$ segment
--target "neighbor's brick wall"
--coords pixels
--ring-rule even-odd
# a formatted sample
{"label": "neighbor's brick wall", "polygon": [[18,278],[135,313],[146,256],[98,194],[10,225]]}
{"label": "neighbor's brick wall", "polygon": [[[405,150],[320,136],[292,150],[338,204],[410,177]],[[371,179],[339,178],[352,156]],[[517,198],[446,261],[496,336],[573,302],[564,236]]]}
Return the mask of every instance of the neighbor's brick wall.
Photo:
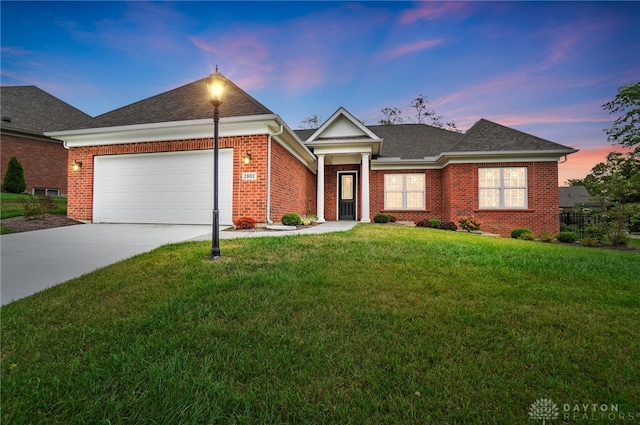
{"label": "neighbor's brick wall", "polygon": [[4,179],[10,159],[15,156],[22,165],[27,186],[26,191],[31,194],[33,188],[59,189],[61,194],[67,194],[67,186],[68,152],[61,142],[40,140],[25,138],[12,135],[2,134],[0,142],[0,178]]}
{"label": "neighbor's brick wall", "polygon": [[[371,206],[371,220],[378,213],[383,212],[395,216],[398,221],[407,221],[416,222],[424,219],[437,218],[442,218],[442,170],[373,170],[370,172]],[[412,173],[425,174],[425,210],[396,210],[384,208],[384,174],[409,174]]]}
{"label": "neighbor's brick wall", "polygon": [[[455,164],[446,167],[443,171],[443,219],[456,222],[459,216],[471,215],[479,219],[482,223],[482,230],[508,237],[513,229],[520,227],[530,228],[536,235],[544,231],[558,232],[559,228],[558,212],[559,204],[557,185],[558,177],[558,166],[556,162],[515,162],[513,163]],[[524,210],[485,210],[479,209],[478,191],[478,169],[488,167],[527,167],[528,185],[528,208]]]}
{"label": "neighbor's brick wall", "polygon": [[[82,170],[75,172],[67,166],[68,186],[68,196],[67,215],[72,219],[92,221],[94,157],[101,155],[151,153],[213,149],[213,139],[191,139],[181,140],[138,143],[129,143],[113,145],[71,148],[68,152],[69,156],[68,163],[72,163],[77,160],[83,163]],[[264,201],[266,190],[266,148],[267,134],[263,135],[224,137],[219,139],[219,148],[233,148],[233,220],[243,215],[250,215],[258,222],[264,222],[266,218],[266,205]],[[258,173],[258,181],[241,181],[242,172],[254,171]],[[252,163],[244,166],[242,158],[248,150],[252,155]]]}
{"label": "neighbor's brick wall", "polygon": [[317,210],[316,195],[316,175],[276,141],[272,139],[272,151],[271,208],[271,219],[275,222],[279,222],[285,213],[295,213],[301,215],[316,214]]}

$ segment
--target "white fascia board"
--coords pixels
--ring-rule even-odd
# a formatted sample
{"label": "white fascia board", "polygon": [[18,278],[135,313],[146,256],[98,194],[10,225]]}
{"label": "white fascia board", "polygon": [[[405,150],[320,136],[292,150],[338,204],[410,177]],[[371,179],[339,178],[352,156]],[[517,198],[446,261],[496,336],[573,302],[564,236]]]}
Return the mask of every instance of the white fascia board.
{"label": "white fascia board", "polygon": [[[64,141],[67,148],[78,147],[147,142],[171,140],[178,140],[208,138],[213,137],[213,119],[200,119],[193,120],[109,127],[50,132],[44,133],[48,136]],[[221,118],[219,126],[219,137],[225,137],[248,135],[269,134],[274,122],[279,118],[274,114],[237,117]]]}
{"label": "white fascia board", "polygon": [[305,145],[299,138],[296,133],[292,131],[288,125],[277,115],[273,123],[277,124],[278,128],[271,131],[270,134],[277,132],[282,125],[284,129],[282,134],[273,137],[274,142],[275,141],[295,157],[314,173],[317,173],[317,164],[316,157]]}
{"label": "white fascia board", "polygon": [[322,147],[314,148],[314,155],[325,155],[330,156],[330,155],[353,154],[360,154],[365,153],[372,154],[372,149],[370,145],[344,145],[338,146],[332,145],[334,146],[326,146]]}
{"label": "white fascia board", "polygon": [[422,159],[385,158],[372,160],[370,169],[377,170],[418,169],[441,169],[450,164],[477,163],[525,162],[556,162],[562,157],[578,151],[574,149],[568,150],[528,151],[512,151],[474,152],[446,152],[441,154],[436,157],[426,157]]}
{"label": "white fascia board", "polygon": [[437,162],[445,166],[449,164],[466,163],[505,162],[556,162],[562,157],[577,152],[574,148],[565,150],[540,150],[518,151],[495,151],[473,152],[444,152],[438,156]]}
{"label": "white fascia board", "polygon": [[315,141],[305,143],[306,147],[313,148],[315,153],[322,148],[332,149],[333,148],[340,148],[345,146],[352,147],[368,147],[369,151],[375,154],[379,154],[384,139],[377,138],[375,139],[369,139],[365,140],[359,139],[346,139]]}

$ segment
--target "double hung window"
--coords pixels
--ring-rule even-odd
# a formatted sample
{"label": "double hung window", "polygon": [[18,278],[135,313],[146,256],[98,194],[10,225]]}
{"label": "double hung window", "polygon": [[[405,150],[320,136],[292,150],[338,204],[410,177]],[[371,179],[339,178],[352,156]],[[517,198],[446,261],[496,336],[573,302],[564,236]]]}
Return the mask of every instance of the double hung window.
{"label": "double hung window", "polygon": [[504,168],[479,168],[479,205],[480,209],[527,209],[527,171],[526,167],[506,167]]}
{"label": "double hung window", "polygon": [[425,209],[425,174],[419,173],[412,173],[410,174],[386,174],[384,177],[384,208],[387,210],[404,210]]}

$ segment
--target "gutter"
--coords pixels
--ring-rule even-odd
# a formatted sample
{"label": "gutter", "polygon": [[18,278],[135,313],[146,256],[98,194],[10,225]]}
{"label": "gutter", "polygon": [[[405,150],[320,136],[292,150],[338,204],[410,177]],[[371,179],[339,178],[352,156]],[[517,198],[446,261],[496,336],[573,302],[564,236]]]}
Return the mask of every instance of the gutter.
{"label": "gutter", "polygon": [[271,146],[273,137],[281,135],[284,131],[284,125],[280,123],[280,130],[274,133],[270,133],[268,137],[267,154],[267,176],[266,199],[266,216],[267,224],[273,224],[273,221],[271,219],[271,194],[270,196],[271,188]]}

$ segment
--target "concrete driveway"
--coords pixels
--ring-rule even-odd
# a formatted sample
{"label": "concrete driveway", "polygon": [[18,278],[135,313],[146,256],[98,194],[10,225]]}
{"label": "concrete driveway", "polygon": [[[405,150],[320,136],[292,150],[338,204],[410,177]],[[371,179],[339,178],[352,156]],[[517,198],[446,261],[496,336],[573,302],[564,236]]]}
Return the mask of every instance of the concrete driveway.
{"label": "concrete driveway", "polygon": [[1,262],[0,267],[0,300],[2,305],[33,294],[47,288],[135,255],[149,251],[165,244],[200,239],[211,234],[210,226],[183,225],[86,224],[28,232],[4,235],[0,237]]}

